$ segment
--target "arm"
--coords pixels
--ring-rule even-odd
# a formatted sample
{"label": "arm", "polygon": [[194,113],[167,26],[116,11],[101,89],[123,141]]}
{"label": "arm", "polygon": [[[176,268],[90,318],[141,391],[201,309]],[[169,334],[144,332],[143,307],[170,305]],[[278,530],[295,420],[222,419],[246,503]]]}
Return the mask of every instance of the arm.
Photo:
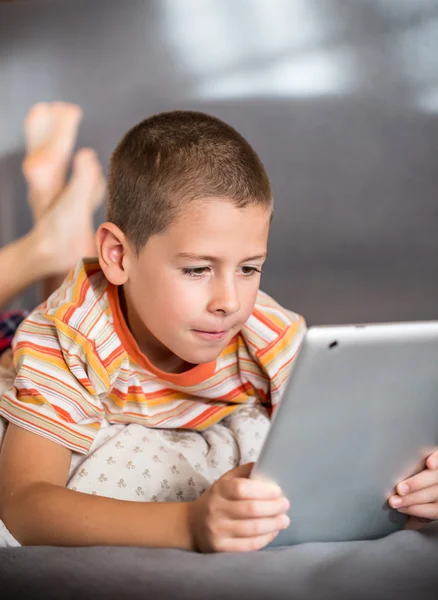
{"label": "arm", "polygon": [[10,423],[6,433],[0,456],[0,517],[16,538],[24,544],[83,545],[140,545],[190,547],[186,518],[187,505],[182,503],[166,504],[124,502],[80,493],[66,489],[72,449],[87,453],[103,410],[98,394],[107,392],[109,375],[95,354],[95,346],[76,334],[81,345],[71,345],[76,332],[55,319],[64,334],[60,333],[49,317],[36,311],[25,321],[16,338],[14,359],[17,375],[13,386],[6,391],[0,403],[0,412]]}
{"label": "arm", "polygon": [[108,545],[192,548],[188,515],[189,503],[139,503],[116,500],[76,492],[65,488],[71,459],[71,452],[64,447],[14,425],[9,424],[0,456],[0,517],[17,540],[24,545],[51,545],[74,546]]}
{"label": "arm", "polygon": [[14,537],[24,545],[87,546],[141,546],[179,548],[204,552],[219,551],[255,551],[267,545],[290,522],[285,515],[289,505],[278,486],[247,478],[252,465],[244,465],[227,473],[214,484],[196,501],[185,503],[140,503],[116,500],[76,492],[65,488],[71,459],[71,451],[40,436],[10,424],[8,428],[0,457],[0,517]]}
{"label": "arm", "polygon": [[23,291],[30,285],[47,276],[48,265],[44,257],[43,246],[41,242],[39,233],[35,229],[18,240],[8,245],[0,250],[0,307],[6,304],[16,295]]}

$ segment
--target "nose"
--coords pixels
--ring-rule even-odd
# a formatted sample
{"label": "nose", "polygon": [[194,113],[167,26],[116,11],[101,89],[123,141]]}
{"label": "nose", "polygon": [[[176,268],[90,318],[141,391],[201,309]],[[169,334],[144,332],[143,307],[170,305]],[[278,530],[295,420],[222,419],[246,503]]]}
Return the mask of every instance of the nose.
{"label": "nose", "polygon": [[240,309],[241,305],[234,277],[231,279],[222,279],[212,282],[212,291],[208,306],[208,310],[213,313],[220,314],[224,316],[228,316],[234,314]]}

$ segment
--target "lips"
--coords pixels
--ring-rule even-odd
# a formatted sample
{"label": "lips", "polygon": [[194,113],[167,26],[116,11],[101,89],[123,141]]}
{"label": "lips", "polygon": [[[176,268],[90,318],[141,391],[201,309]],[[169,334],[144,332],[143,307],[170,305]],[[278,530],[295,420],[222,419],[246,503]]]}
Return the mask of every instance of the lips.
{"label": "lips", "polygon": [[196,329],[192,330],[196,335],[204,339],[209,340],[221,340],[227,335],[228,331],[228,330],[217,331],[217,330],[206,331],[204,330],[194,330]]}
{"label": "lips", "polygon": [[217,334],[226,333],[227,330],[206,330],[197,329],[193,330],[202,333],[213,334]]}

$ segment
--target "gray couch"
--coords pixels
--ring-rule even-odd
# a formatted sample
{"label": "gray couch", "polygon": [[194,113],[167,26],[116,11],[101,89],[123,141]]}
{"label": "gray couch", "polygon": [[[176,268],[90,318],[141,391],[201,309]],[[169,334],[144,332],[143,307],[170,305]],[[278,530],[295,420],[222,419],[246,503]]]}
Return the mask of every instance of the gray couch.
{"label": "gray couch", "polygon": [[183,600],[239,600],[243,598],[287,600],[435,600],[438,596],[438,522],[425,527],[422,531],[402,531],[380,540],[361,542],[310,544],[281,549],[266,550],[253,554],[232,554],[202,555],[176,550],[155,550],[139,548],[64,548],[36,547],[0,550],[0,598],[63,600],[99,599],[106,600],[168,598]]}

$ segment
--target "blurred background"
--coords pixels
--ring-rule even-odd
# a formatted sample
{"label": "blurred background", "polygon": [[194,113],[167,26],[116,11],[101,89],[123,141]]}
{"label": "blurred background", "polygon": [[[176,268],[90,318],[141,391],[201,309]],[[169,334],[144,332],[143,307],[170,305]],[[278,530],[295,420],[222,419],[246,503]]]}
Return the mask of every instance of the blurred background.
{"label": "blurred background", "polygon": [[[27,0],[0,4],[0,245],[5,244],[29,229],[31,222],[20,166],[24,150],[22,123],[27,110],[37,101],[64,100],[80,104],[85,112],[78,144],[95,147],[106,169],[111,151],[127,129],[150,114],[173,109],[198,109],[225,119],[245,136],[260,155],[270,175],[275,196],[275,215],[262,287],[284,305],[304,315],[310,324],[438,318],[438,0]],[[36,289],[16,300],[15,306],[30,307],[38,301]],[[103,209],[97,216],[96,224],[104,218]]]}

